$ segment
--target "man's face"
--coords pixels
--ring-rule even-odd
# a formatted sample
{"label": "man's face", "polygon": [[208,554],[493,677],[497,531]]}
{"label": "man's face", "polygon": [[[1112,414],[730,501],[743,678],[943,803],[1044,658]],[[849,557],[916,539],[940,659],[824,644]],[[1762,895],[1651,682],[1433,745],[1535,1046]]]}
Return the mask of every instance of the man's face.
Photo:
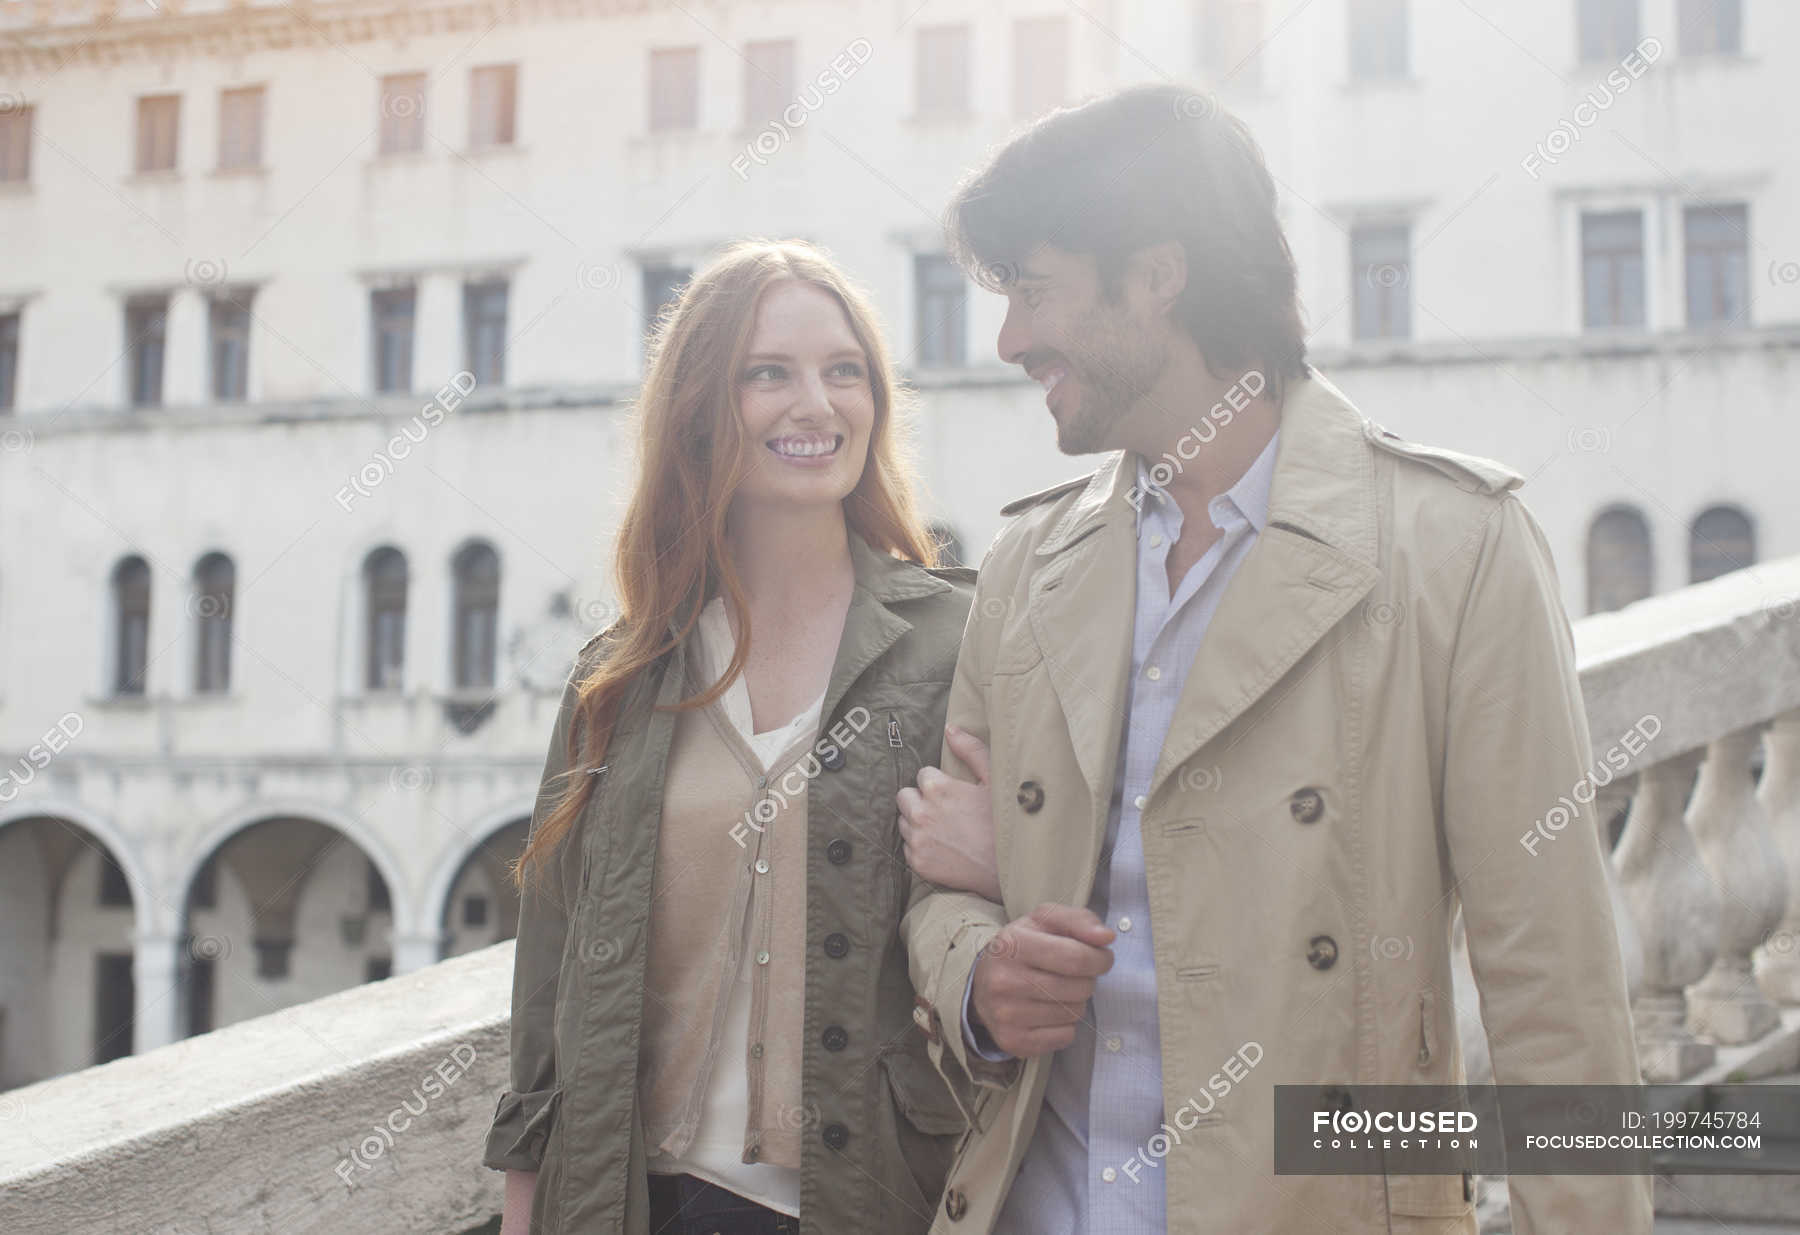
{"label": "man's face", "polygon": [[1128,262],[1117,300],[1107,299],[1094,257],[1042,246],[1027,258],[1004,288],[1008,310],[996,343],[1002,361],[1019,365],[1046,390],[1045,404],[1056,423],[1059,449],[1068,454],[1090,453],[1119,447],[1116,425],[1155,386],[1168,361],[1167,320],[1146,310],[1137,269]]}

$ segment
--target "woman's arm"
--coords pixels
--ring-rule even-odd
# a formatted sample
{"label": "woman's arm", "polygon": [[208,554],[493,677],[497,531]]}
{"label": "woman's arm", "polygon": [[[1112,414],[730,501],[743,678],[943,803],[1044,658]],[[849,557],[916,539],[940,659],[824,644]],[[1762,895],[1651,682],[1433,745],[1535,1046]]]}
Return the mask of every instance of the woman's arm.
{"label": "woman's arm", "polygon": [[952,725],[945,730],[948,746],[979,779],[972,785],[933,767],[922,768],[916,786],[904,788],[896,795],[906,859],[916,877],[940,889],[973,892],[997,904],[1003,900],[998,878],[987,748],[978,737]]}
{"label": "woman's arm", "polygon": [[511,1169],[505,1171],[505,1197],[500,1235],[530,1235],[530,1216],[538,1172]]}

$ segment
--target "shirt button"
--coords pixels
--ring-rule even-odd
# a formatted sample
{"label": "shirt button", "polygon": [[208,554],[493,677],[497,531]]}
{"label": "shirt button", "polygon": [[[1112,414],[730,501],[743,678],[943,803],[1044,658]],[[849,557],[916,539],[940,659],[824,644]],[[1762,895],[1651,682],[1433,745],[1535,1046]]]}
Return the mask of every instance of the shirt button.
{"label": "shirt button", "polygon": [[755,960],[758,965],[768,965],[770,958],[770,953],[763,949],[756,954]]}
{"label": "shirt button", "polygon": [[1152,665],[1145,670],[1145,677],[1152,681],[1156,681],[1160,679],[1160,671],[1159,667]]}
{"label": "shirt button", "polygon": [[756,873],[761,874],[767,874],[770,868],[767,859],[758,859],[755,864]]}
{"label": "shirt button", "polygon": [[1108,1035],[1105,1041],[1105,1044],[1108,1051],[1117,1052],[1122,1049],[1122,1039],[1117,1035]]}
{"label": "shirt button", "polygon": [[1147,800],[1144,795],[1137,795],[1133,801],[1134,807],[1140,811],[1145,807]]}
{"label": "shirt button", "polygon": [[1117,928],[1121,933],[1129,933],[1132,928],[1132,919],[1128,916],[1123,916],[1118,919]]}
{"label": "shirt button", "polygon": [[1101,1173],[1101,1178],[1108,1183],[1116,1181],[1117,1171],[1111,1167],[1106,1167]]}

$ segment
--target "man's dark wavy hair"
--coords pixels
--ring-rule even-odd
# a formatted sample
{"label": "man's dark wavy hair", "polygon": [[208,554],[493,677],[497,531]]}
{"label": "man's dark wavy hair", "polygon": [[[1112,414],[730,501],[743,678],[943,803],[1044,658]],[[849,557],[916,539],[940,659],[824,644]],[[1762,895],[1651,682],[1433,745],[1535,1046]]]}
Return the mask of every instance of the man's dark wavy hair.
{"label": "man's dark wavy hair", "polygon": [[1243,121],[1223,109],[1211,95],[1170,84],[1138,85],[1040,119],[959,185],[945,220],[952,257],[979,283],[1003,292],[1025,259],[1042,244],[1095,259],[1107,299],[1118,297],[1126,256],[1141,247],[1172,240],[1184,246],[1188,268],[1187,285],[1172,313],[1193,337],[1214,376],[1225,380],[1258,369],[1278,401],[1286,380],[1308,373],[1294,259],[1278,222],[1275,186],[1257,144]]}

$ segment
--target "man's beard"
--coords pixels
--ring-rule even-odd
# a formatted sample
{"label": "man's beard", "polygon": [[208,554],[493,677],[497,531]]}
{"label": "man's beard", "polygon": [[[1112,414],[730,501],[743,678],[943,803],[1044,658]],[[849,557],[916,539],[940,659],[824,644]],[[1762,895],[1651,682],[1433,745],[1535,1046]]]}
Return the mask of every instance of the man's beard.
{"label": "man's beard", "polygon": [[1080,340],[1079,348],[1063,353],[1078,384],[1079,402],[1072,412],[1057,422],[1059,450],[1067,454],[1087,454],[1119,447],[1113,439],[1116,423],[1157,384],[1168,363],[1168,344],[1148,330],[1138,329],[1122,309],[1099,306],[1079,322],[1074,338]]}

